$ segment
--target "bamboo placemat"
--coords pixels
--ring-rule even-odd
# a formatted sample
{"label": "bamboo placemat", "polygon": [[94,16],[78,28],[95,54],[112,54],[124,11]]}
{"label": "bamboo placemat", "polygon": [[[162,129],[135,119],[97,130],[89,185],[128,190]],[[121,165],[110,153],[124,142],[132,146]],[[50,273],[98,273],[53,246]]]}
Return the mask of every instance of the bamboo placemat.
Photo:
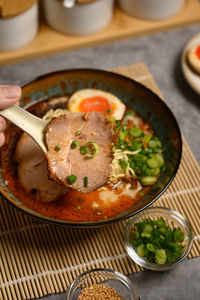
{"label": "bamboo placemat", "polygon": [[[42,297],[48,294],[66,291],[75,277],[87,269],[102,267],[114,269],[127,275],[136,272],[144,270],[134,263],[127,255],[124,247],[123,236],[124,228],[126,221],[121,222],[105,227],[98,229],[68,229],[43,223],[23,214],[16,209],[12,207],[4,200],[0,198],[0,299],[30,299]],[[159,205],[169,207],[178,211],[186,217],[192,225],[195,236],[194,243],[189,258],[200,257],[200,169],[187,143],[183,138],[183,152],[182,161],[177,176],[171,185],[164,194],[154,205]],[[119,68],[115,71],[133,78],[144,84],[159,94],[160,93],[149,71],[144,63]]]}

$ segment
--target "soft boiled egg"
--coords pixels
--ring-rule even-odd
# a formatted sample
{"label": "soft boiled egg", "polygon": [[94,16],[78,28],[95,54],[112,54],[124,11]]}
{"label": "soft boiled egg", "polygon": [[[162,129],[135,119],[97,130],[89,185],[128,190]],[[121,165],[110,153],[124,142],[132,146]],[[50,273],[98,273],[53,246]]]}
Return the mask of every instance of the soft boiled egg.
{"label": "soft boiled egg", "polygon": [[69,111],[82,113],[85,112],[91,112],[93,111],[103,113],[101,114],[106,115],[109,117],[113,116],[116,120],[120,120],[123,116],[126,108],[122,101],[114,95],[108,92],[96,89],[83,89],[74,93],[70,98],[68,103],[68,107]]}
{"label": "soft boiled egg", "polygon": [[193,71],[200,75],[200,45],[196,45],[198,46],[195,46],[190,49],[189,50],[187,54],[187,58],[189,66],[190,66]]}

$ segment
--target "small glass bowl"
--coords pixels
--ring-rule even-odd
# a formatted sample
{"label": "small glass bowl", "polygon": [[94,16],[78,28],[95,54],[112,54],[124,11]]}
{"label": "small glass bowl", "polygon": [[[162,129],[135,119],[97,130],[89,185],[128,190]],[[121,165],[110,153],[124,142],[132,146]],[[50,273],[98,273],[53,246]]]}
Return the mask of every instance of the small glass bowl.
{"label": "small glass bowl", "polygon": [[116,271],[109,269],[105,269],[101,268],[103,269],[95,269],[87,271],[78,276],[73,282],[70,287],[68,291],[66,300],[77,300],[82,290],[83,289],[90,286],[95,283],[100,284],[104,284],[109,286],[115,289],[116,292],[121,295],[121,297],[125,300],[138,300],[139,298],[137,295],[136,290],[132,282],[124,275]]}
{"label": "small glass bowl", "polygon": [[[168,270],[176,266],[180,263],[186,259],[191,249],[193,241],[193,234],[191,226],[189,222],[179,213],[171,209],[163,207],[149,207],[149,208],[131,218],[126,227],[125,232],[125,246],[128,254],[134,262],[143,267],[150,270],[159,271],[163,271]],[[134,228],[134,224],[140,222],[145,218],[156,219],[160,218],[160,217],[164,219],[168,225],[172,228],[176,227],[183,231],[185,236],[184,240],[182,244],[184,246],[182,254],[177,260],[167,264],[158,264],[150,262],[144,257],[138,255],[134,246],[130,243],[132,230]]]}

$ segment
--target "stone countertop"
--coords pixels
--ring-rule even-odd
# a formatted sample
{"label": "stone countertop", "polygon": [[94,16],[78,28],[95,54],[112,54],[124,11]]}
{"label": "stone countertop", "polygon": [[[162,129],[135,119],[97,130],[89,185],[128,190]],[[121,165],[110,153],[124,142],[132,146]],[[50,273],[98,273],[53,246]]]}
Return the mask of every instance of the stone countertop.
{"label": "stone countertop", "polygon": [[[143,61],[146,63],[168,105],[176,117],[181,129],[199,164],[200,164],[200,96],[195,93],[185,80],[182,73],[180,63],[182,51],[186,43],[194,36],[200,32],[200,24],[140,37],[123,40],[100,46],[92,47],[51,56],[20,63],[0,67],[0,84],[20,84],[41,74],[61,69],[86,67],[86,68],[111,69],[121,66]],[[135,284],[141,299],[148,300],[164,299],[177,300],[193,300],[200,299],[200,258],[196,258],[185,262],[173,270],[161,273],[147,271],[129,276]],[[65,294],[46,296],[45,300],[65,300]]]}

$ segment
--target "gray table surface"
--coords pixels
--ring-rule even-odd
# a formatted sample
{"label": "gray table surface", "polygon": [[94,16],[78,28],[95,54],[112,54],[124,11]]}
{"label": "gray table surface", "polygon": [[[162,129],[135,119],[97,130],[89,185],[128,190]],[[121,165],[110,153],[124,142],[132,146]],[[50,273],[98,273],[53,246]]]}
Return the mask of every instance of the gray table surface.
{"label": "gray table surface", "polygon": [[[195,93],[183,77],[180,61],[182,51],[187,41],[200,32],[200,24],[140,37],[123,40],[100,46],[92,47],[51,56],[11,65],[0,66],[0,84],[20,84],[37,76],[44,73],[62,69],[82,67],[104,69],[113,69],[119,66],[144,61],[147,65],[154,77],[164,97],[177,119],[181,129],[197,160],[200,164],[200,96]],[[185,262],[173,270],[161,273],[147,271],[129,276],[134,283],[141,299],[148,300],[164,299],[177,300],[193,300],[200,299],[200,258],[196,258]],[[65,294],[47,296],[45,300],[65,300]]]}

